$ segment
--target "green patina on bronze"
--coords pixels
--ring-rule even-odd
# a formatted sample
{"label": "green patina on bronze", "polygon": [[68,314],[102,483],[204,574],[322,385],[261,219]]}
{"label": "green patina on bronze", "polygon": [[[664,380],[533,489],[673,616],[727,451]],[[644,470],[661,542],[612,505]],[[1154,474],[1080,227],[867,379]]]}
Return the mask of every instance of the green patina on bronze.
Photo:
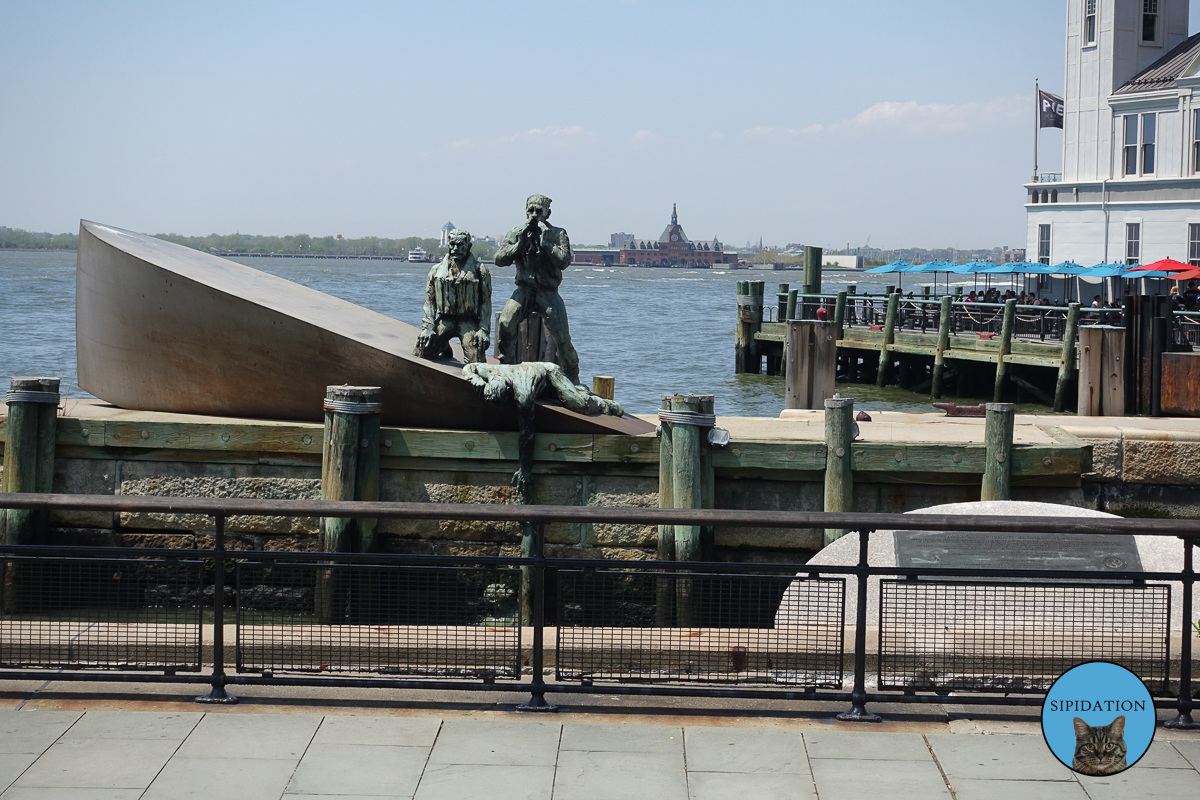
{"label": "green patina on bronze", "polygon": [[414,348],[414,355],[428,359],[451,356],[450,341],[457,336],[462,344],[464,363],[486,362],[486,352],[490,342],[491,296],[491,276],[486,266],[477,261],[471,250],[471,235],[468,231],[456,230],[449,234],[449,251],[442,261],[432,268],[428,276],[421,332]]}

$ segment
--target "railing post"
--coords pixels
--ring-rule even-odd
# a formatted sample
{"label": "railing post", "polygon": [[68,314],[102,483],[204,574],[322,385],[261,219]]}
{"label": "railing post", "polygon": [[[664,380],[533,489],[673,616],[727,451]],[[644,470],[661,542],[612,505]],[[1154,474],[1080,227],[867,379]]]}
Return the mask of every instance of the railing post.
{"label": "railing post", "polygon": [[855,573],[857,582],[856,601],[857,599],[855,630],[854,659],[854,676],[851,698],[852,706],[850,710],[837,715],[837,719],[841,721],[878,723],[882,721],[880,717],[866,711],[865,673],[868,581],[869,575],[868,547],[870,530],[859,530],[859,558]]}
{"label": "railing post", "polygon": [[1015,409],[1014,403],[987,403],[986,407],[985,430],[985,468],[981,488],[981,501],[1002,500],[1010,500],[1011,474],[1011,452],[1013,444]]}
{"label": "railing post", "polygon": [[997,357],[996,374],[993,397],[993,402],[1000,403],[1002,399],[1008,372],[1008,366],[1006,359],[1010,352],[1016,313],[1016,298],[1006,300],[1003,315],[1000,346]]}
{"label": "railing post", "polygon": [[938,322],[938,335],[931,384],[931,397],[936,400],[941,397],[943,390],[943,383],[945,368],[945,354],[949,347],[950,328],[953,298],[949,295],[944,295],[941,299]]}
{"label": "railing post", "polygon": [[[835,397],[824,400],[825,416],[825,433],[827,449],[824,491],[824,512],[848,512],[852,510],[853,490],[852,457],[851,449],[854,436],[854,399]],[[848,533],[847,529],[824,529],[824,545],[827,546]]]}
{"label": "railing post", "polygon": [[895,330],[900,296],[898,292],[893,291],[889,294],[884,329],[884,336],[880,351],[879,363],[877,371],[876,382],[877,387],[887,386],[890,362],[890,348],[894,342]]}
{"label": "railing post", "polygon": [[[6,398],[8,409],[3,478],[0,482],[0,491],[14,493],[51,493],[53,489],[57,410],[60,399],[59,378],[13,377]],[[0,526],[3,530],[5,544],[41,544],[48,527],[49,512],[19,509],[0,510]]]}
{"label": "railing post", "polygon": [[225,688],[226,678],[224,663],[224,597],[225,575],[225,515],[214,515],[214,589],[213,612],[213,670],[210,681],[211,689],[208,694],[195,698],[195,702],[210,704],[234,704],[238,702],[238,697],[228,694]]}
{"label": "railing post", "polygon": [[[1075,370],[1076,352],[1076,339],[1079,327],[1080,311],[1080,303],[1071,303],[1068,308],[1063,335],[1061,355],[1053,406],[1054,412],[1062,412],[1065,408],[1068,387],[1071,377]],[[1044,338],[1045,320],[1043,316],[1041,323]]]}
{"label": "railing post", "polygon": [[545,699],[544,662],[545,583],[546,558],[544,548],[544,523],[532,523],[532,528],[534,565],[529,569],[532,579],[532,653],[531,664],[533,672],[530,690],[532,695],[528,701],[517,706],[515,710],[529,712],[547,712],[558,711],[557,707]]}
{"label": "railing post", "polygon": [[1200,729],[1200,724],[1193,719],[1192,712],[1194,705],[1191,686],[1193,615],[1193,595],[1196,579],[1193,560],[1195,541],[1192,537],[1182,536],[1182,540],[1185,548],[1181,581],[1183,585],[1182,610],[1182,638],[1180,654],[1181,661],[1178,703],[1178,717],[1164,723],[1164,727],[1175,729]]}

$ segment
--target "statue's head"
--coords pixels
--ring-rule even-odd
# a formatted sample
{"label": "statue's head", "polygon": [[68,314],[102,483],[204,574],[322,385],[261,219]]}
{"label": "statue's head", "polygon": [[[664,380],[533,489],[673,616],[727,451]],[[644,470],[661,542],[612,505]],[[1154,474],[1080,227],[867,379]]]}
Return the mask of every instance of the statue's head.
{"label": "statue's head", "polygon": [[536,194],[530,196],[527,200],[526,207],[527,218],[531,220],[536,219],[539,221],[545,221],[550,215],[551,199],[544,195]]}
{"label": "statue's head", "polygon": [[471,234],[467,231],[456,229],[451,231],[448,237],[448,248],[450,256],[455,262],[460,264],[464,262],[471,253],[472,245],[472,239]]}

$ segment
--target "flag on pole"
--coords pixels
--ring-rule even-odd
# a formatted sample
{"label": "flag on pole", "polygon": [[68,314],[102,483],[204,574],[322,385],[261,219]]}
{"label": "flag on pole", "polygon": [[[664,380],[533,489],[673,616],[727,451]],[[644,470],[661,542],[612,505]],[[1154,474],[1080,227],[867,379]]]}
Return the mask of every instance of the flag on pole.
{"label": "flag on pole", "polygon": [[1039,128],[1045,128],[1054,127],[1063,129],[1064,102],[1062,97],[1043,91],[1039,91]]}

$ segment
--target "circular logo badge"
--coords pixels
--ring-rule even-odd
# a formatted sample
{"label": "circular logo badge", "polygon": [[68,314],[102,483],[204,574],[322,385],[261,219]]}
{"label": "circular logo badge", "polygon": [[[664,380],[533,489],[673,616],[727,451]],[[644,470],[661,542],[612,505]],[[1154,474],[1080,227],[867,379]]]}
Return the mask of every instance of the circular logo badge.
{"label": "circular logo badge", "polygon": [[1155,731],[1156,714],[1150,693],[1139,677],[1127,669],[1109,662],[1089,662],[1070,669],[1057,679],[1046,696],[1041,715],[1042,731],[1047,745],[1059,761],[1077,773],[1088,775],[1114,775],[1134,765],[1150,747]]}

